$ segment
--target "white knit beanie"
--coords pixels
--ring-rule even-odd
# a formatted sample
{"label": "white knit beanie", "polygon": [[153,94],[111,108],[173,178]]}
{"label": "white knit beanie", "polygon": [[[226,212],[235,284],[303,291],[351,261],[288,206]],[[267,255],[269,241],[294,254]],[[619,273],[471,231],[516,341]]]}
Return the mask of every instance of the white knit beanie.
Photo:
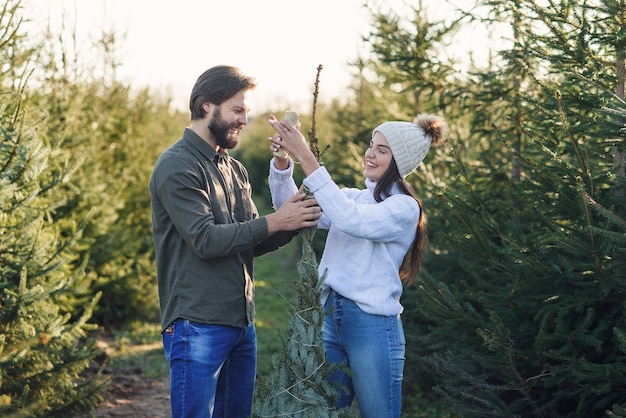
{"label": "white knit beanie", "polygon": [[414,122],[392,121],[384,122],[374,129],[372,135],[378,132],[384,135],[389,144],[399,172],[403,179],[416,169],[423,160],[431,146],[431,142],[438,147],[445,139],[445,135],[447,130],[447,126],[443,118],[432,115],[418,115]]}

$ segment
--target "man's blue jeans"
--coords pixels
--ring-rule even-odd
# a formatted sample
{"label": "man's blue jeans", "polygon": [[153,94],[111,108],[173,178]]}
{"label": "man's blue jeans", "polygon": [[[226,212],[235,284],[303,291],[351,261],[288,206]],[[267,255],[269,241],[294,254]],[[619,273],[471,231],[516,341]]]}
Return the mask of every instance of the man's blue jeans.
{"label": "man's blue jeans", "polygon": [[339,383],[348,389],[349,393],[340,390],[341,395],[336,407],[340,408],[349,407],[355,397],[362,417],[369,418],[400,417],[402,380],[405,357],[405,337],[400,316],[382,316],[365,313],[351,300],[331,291],[324,308],[331,311],[326,315],[323,327],[324,344],[328,362],[343,363],[351,370],[352,376],[340,371],[333,373],[330,380]]}
{"label": "man's blue jeans", "polygon": [[254,323],[245,328],[203,324],[183,319],[178,319],[163,332],[164,351],[170,367],[170,390],[172,418],[210,418],[214,417],[243,418],[251,415],[256,369],[256,337]]}

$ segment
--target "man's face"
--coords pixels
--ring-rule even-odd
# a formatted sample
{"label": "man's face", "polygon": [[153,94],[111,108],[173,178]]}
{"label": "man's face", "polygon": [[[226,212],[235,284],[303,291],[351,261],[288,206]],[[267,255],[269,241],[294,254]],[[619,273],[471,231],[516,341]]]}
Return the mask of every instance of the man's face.
{"label": "man's face", "polygon": [[217,106],[215,106],[209,122],[208,129],[214,137],[219,148],[226,149],[233,149],[238,145],[239,139],[239,134],[247,123],[248,121],[247,115],[248,111],[246,104],[246,91],[240,91],[237,95]]}

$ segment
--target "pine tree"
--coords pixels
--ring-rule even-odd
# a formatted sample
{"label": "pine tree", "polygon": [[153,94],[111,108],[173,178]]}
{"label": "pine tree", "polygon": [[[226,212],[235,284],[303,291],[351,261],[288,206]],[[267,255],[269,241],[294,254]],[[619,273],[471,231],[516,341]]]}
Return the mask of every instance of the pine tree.
{"label": "pine tree", "polygon": [[25,118],[20,101],[4,102],[0,108],[0,209],[2,215],[0,225],[0,416],[66,416],[72,411],[86,410],[94,406],[100,398],[98,391],[106,381],[97,374],[91,377],[83,374],[101,352],[95,348],[94,326],[88,322],[98,298],[93,298],[83,309],[79,317],[73,317],[65,302],[73,297],[73,288],[85,280],[84,272],[72,267],[74,238],[80,234],[79,226],[71,231],[63,230],[50,221],[52,212],[65,198],[57,192],[60,183],[68,179],[70,169],[55,150],[46,146],[33,125]]}
{"label": "pine tree", "polygon": [[[255,405],[254,416],[261,418],[270,417],[283,417],[320,418],[344,416],[345,412],[333,408],[338,396],[336,390],[326,379],[340,366],[327,363],[322,340],[322,328],[325,313],[320,301],[323,277],[319,277],[317,260],[313,245],[316,228],[306,228],[300,232],[302,247],[302,257],[298,264],[298,279],[290,283],[297,295],[295,301],[288,300],[292,316],[289,326],[289,334],[283,342],[283,349],[274,359],[275,374],[266,382],[265,387],[259,389]],[[316,120],[315,113],[319,87],[319,77],[323,66],[319,65],[315,85],[312,121],[312,128],[309,134],[309,145],[319,161],[321,156],[316,135]]]}
{"label": "pine tree", "polygon": [[[366,64],[367,73],[374,73],[375,77],[367,89],[372,91],[369,106],[382,106],[376,112],[364,115],[365,122],[370,125],[379,123],[385,120],[412,120],[416,113],[421,112],[441,114],[448,120],[451,132],[450,138],[455,141],[467,133],[467,125],[478,112],[469,112],[467,107],[474,106],[473,110],[484,110],[483,115],[498,113],[497,105],[471,101],[472,92],[482,91],[480,84],[462,79],[455,63],[447,59],[446,47],[454,42],[453,37],[460,28],[460,22],[471,14],[464,13],[463,18],[440,21],[428,17],[423,1],[407,2],[408,13],[391,10],[377,10],[373,13],[370,35],[366,38],[371,50],[371,61]],[[429,221],[428,235],[429,242],[424,261],[425,269],[444,276],[454,276],[458,263],[441,239],[448,230],[457,228],[445,215],[439,216],[443,209],[438,201],[439,186],[455,178],[455,168],[445,162],[451,160],[446,152],[430,151],[426,160],[421,163],[417,174],[406,177],[422,200],[424,213]],[[414,286],[404,286],[401,302],[404,308],[402,319],[407,342],[403,382],[404,410],[412,409],[411,398],[421,397],[427,402],[432,401],[431,386],[435,383],[421,357],[434,351],[422,342],[421,337],[428,334],[431,322],[419,309],[419,290]],[[486,164],[497,159],[493,158],[488,144],[478,138],[468,138],[462,152]],[[364,146],[371,138],[371,126],[362,136]],[[450,256],[441,262],[432,255],[437,253],[442,258]]]}
{"label": "pine tree", "polygon": [[[512,49],[495,54],[488,69],[474,68],[469,80],[456,79],[439,102],[452,128],[450,149],[455,160],[423,165],[423,172],[432,182],[418,185],[429,217],[431,249],[417,290],[405,292],[405,328],[407,332],[407,370],[411,354],[419,353],[421,369],[434,383],[434,390],[458,413],[464,416],[599,416],[608,413],[622,417],[625,409],[625,284],[624,135],[624,4],[619,1],[569,1],[541,3],[529,0],[475,2],[486,7],[493,21],[510,21],[513,35]],[[396,86],[418,80],[431,80],[433,75],[407,76],[423,61],[410,55],[419,48],[411,43],[403,25],[379,26],[380,38],[392,40],[378,49],[381,66],[392,69]],[[461,12],[458,19],[480,19],[472,10]],[[438,194],[442,197],[438,205],[429,198]]]}
{"label": "pine tree", "polygon": [[[458,261],[458,268],[448,276],[425,274],[420,278],[419,310],[430,323],[430,333],[421,340],[435,353],[425,357],[438,382],[435,391],[463,416],[514,416],[585,417],[624,413],[626,370],[624,338],[626,281],[624,243],[623,177],[619,154],[623,150],[624,102],[615,96],[614,83],[623,84],[623,76],[617,76],[616,57],[623,57],[624,7],[618,2],[563,2],[541,6],[532,1],[517,1],[512,8],[533,24],[519,27],[518,45],[525,45],[532,60],[518,61],[532,77],[526,80],[521,118],[495,123],[488,142],[493,150],[516,158],[520,169],[519,180],[513,179],[511,166],[500,162],[483,171],[476,169],[482,165],[457,155],[458,179],[441,192],[444,211],[457,227],[445,236],[450,256]],[[524,147],[515,147],[515,131],[524,132]],[[499,129],[511,121],[515,130]]]}
{"label": "pine tree", "polygon": [[83,229],[81,254],[76,265],[86,263],[85,271],[93,280],[91,287],[76,290],[77,295],[81,295],[80,303],[92,297],[98,291],[103,293],[94,313],[94,318],[108,330],[122,327],[131,320],[153,321],[158,318],[158,300],[156,289],[150,214],[147,210],[149,197],[146,187],[157,153],[166,145],[160,143],[177,134],[167,102],[150,96],[147,90],[135,91],[115,78],[116,63],[113,55],[117,47],[115,33],[102,33],[90,53],[99,53],[100,59],[89,63],[81,62],[81,53],[65,45],[76,35],[63,32],[57,34],[48,34],[44,41],[45,53],[40,54],[38,71],[34,76],[42,85],[33,95],[32,100],[48,113],[46,123],[42,128],[48,141],[66,150],[76,159],[81,159],[73,182],[62,185],[67,191],[68,200],[54,212],[59,222],[71,224],[89,216],[91,220]]}
{"label": "pine tree", "polygon": [[28,65],[33,51],[23,47],[19,14],[21,10],[20,0],[6,2],[0,13],[0,20],[4,29],[0,35],[0,55],[3,61],[3,71],[0,77],[3,98],[0,104],[0,416],[7,417],[71,416],[74,412],[88,410],[100,399],[99,390],[106,381],[99,374],[89,369],[101,353],[95,346],[94,325],[88,322],[99,295],[94,296],[78,309],[74,309],[74,288],[90,285],[81,267],[75,267],[82,225],[69,223],[62,225],[55,221],[55,211],[68,200],[62,185],[70,180],[73,168],[63,151],[55,147],[41,135],[43,120],[40,110],[26,101]]}

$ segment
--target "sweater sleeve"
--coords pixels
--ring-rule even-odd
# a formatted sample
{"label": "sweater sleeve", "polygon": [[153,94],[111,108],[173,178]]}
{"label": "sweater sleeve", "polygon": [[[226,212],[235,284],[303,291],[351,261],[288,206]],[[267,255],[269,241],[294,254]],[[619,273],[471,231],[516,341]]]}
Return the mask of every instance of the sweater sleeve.
{"label": "sweater sleeve", "polygon": [[313,192],[317,201],[324,213],[331,221],[334,226],[343,232],[354,237],[366,239],[378,242],[388,242],[395,241],[409,231],[414,231],[419,217],[419,205],[411,196],[400,194],[393,195],[380,202],[370,199],[359,199],[356,197],[365,193],[370,194],[369,190],[341,189],[334,183],[325,167],[321,167],[304,179],[304,184]]}
{"label": "sweater sleeve", "polygon": [[293,178],[294,164],[293,160],[289,157],[289,167],[284,170],[278,170],[275,166],[273,157],[270,161],[269,180],[269,184],[273,207],[276,210],[280,208],[286,200],[290,198],[296,194],[298,189]]}

